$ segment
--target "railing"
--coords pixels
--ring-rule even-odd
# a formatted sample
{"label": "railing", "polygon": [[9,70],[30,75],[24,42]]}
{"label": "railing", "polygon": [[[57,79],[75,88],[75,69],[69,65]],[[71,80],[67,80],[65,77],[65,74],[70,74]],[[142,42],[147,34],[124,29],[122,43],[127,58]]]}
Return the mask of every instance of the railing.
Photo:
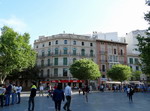
{"label": "railing", "polygon": [[68,53],[66,54],[62,53],[54,54],[56,53],[52,53],[50,54],[40,55],[36,56],[39,58],[43,58],[53,56],[77,56],[90,57],[95,57],[95,54],[83,54],[85,55],[78,53]]}
{"label": "railing", "polygon": [[107,51],[99,51],[100,54],[107,54]]}
{"label": "railing", "polygon": [[61,64],[56,65],[53,63],[54,64],[50,63],[52,64],[47,65],[49,64],[39,65],[36,66],[40,68],[51,67],[65,67],[70,65],[68,63],[67,65]]}

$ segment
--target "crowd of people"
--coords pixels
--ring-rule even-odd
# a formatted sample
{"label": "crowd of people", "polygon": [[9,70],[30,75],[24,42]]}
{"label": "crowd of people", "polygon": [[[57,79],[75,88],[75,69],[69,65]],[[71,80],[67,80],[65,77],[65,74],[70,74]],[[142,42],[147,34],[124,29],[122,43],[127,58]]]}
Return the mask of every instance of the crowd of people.
{"label": "crowd of people", "polygon": [[150,92],[150,86],[149,85],[141,84],[128,84],[124,85],[123,83],[123,85],[119,84],[114,84],[110,85],[106,84],[107,85],[102,84],[98,86],[98,90],[103,92],[106,91],[122,92],[126,92],[129,85],[130,85],[134,88],[135,92]]}
{"label": "crowd of people", "polygon": [[1,84],[0,85],[0,101],[1,107],[6,106],[17,104],[20,104],[21,100],[20,94],[22,90],[22,86],[21,85],[17,85],[9,83],[5,84],[7,85]]}
{"label": "crowd of people", "polygon": [[[54,84],[56,85],[52,87],[50,84],[46,87],[48,87],[48,97],[51,97],[54,102],[56,111],[60,111],[61,109],[61,102],[66,100],[66,102],[64,106],[63,107],[64,110],[71,111],[70,108],[71,98],[72,92],[71,83],[67,83],[69,84],[63,89],[61,84],[57,83],[59,84]],[[21,98],[20,95],[22,90],[22,86],[21,85],[17,85],[9,83],[5,84],[7,85],[1,84],[0,87],[0,103],[1,107],[6,106],[17,104],[18,104],[21,102]],[[102,85],[98,86],[98,90],[102,92],[107,91],[105,90],[110,90],[114,92],[126,92],[130,102],[134,101],[132,99],[134,92],[139,92],[139,91],[143,92],[147,91],[149,87],[146,87],[146,85],[119,85],[113,84],[111,87],[107,85],[101,84]],[[36,82],[32,82],[29,98],[28,103],[28,111],[34,111],[35,104],[34,99],[37,93],[37,90],[40,90],[39,91],[39,96],[44,96],[44,92],[45,86],[42,84],[40,84],[39,88],[37,89],[36,84]],[[86,85],[83,86],[78,88],[79,94],[80,95],[82,90],[84,97],[85,95],[85,101],[88,102],[88,94],[92,92],[93,89],[91,85],[84,84]]]}

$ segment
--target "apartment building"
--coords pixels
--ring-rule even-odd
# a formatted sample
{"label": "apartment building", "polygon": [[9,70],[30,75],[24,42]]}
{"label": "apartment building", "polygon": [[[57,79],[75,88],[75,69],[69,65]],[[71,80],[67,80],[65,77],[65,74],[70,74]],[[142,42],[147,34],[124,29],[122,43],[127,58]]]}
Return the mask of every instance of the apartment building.
{"label": "apartment building", "polygon": [[107,79],[107,75],[106,74],[108,69],[109,71],[110,67],[111,69],[113,65],[118,64],[125,64],[126,66],[127,62],[127,49],[126,47],[127,43],[118,42],[114,41],[102,40],[98,40],[97,38],[96,42],[97,50],[97,63],[99,66],[100,70],[102,74],[102,78],[101,81],[105,81],[109,80]]}
{"label": "apartment building", "polygon": [[[141,67],[139,63],[140,62],[140,58],[139,56],[140,52],[136,50],[134,50],[138,48],[137,45],[138,43],[137,36],[140,35],[144,37],[147,37],[146,32],[146,30],[135,30],[133,31],[132,31],[126,34],[125,39],[128,44],[127,47],[127,52],[128,66],[129,66],[131,67],[133,71],[137,71],[137,70],[141,71]],[[146,81],[147,79],[147,78],[145,74],[141,74],[140,80],[142,81]]]}
{"label": "apartment building", "polygon": [[40,36],[38,40],[35,40],[34,45],[34,49],[36,50],[37,54],[37,65],[40,69],[41,71],[39,75],[46,81],[55,80],[70,80],[74,79],[70,73],[69,68],[70,65],[76,60],[84,58],[88,58],[93,60],[94,62],[98,61],[96,59],[96,39],[88,36],[71,34],[67,34],[63,33],[65,34],[61,34],[50,36]]}

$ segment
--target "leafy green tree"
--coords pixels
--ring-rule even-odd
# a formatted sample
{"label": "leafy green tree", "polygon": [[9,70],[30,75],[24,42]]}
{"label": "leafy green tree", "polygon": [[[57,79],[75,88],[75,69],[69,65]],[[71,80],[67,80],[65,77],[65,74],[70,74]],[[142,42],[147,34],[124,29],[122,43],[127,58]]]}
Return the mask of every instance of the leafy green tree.
{"label": "leafy green tree", "polygon": [[82,80],[92,80],[96,79],[101,76],[99,69],[99,66],[92,61],[93,60],[87,59],[79,59],[81,60],[76,60],[70,67],[70,71],[74,78],[76,78]]}
{"label": "leafy green tree", "polygon": [[29,67],[33,67],[35,65],[36,55],[35,51],[33,50],[29,44],[30,35],[27,33],[25,33],[22,35],[14,31],[13,29],[6,26],[5,25],[2,29],[1,27],[0,45],[0,82],[3,83],[6,77],[14,70],[16,70],[21,71],[21,70]]}
{"label": "leafy green tree", "polygon": [[126,65],[118,64],[117,65],[113,65],[113,66],[109,71],[108,69],[107,76],[113,80],[118,81],[122,82],[121,83],[126,80],[128,80],[131,76],[131,72],[132,74],[130,67]]}
{"label": "leafy green tree", "polygon": [[[146,32],[147,37],[144,37],[140,35],[137,36],[138,44],[137,43],[138,49],[137,49],[141,54],[140,55],[142,67],[142,71],[146,74],[150,75],[150,27],[149,27]],[[145,19],[148,23],[149,25],[150,23],[150,11],[146,14],[145,15],[144,19],[145,17]]]}
{"label": "leafy green tree", "polygon": [[140,75],[143,73],[140,71],[133,71],[132,74],[133,81],[134,80],[140,81]]}
{"label": "leafy green tree", "polygon": [[12,80],[19,80],[17,79],[22,80],[36,80],[40,79],[39,75],[40,69],[38,67],[34,66],[35,67],[28,67],[28,68],[21,71],[17,71],[17,69],[15,72],[15,70],[9,75],[8,75],[7,79]]}

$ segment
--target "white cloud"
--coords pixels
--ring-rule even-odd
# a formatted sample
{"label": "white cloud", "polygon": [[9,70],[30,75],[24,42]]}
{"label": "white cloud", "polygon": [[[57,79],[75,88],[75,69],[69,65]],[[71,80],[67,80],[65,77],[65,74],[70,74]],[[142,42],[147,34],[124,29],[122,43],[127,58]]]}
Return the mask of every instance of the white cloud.
{"label": "white cloud", "polygon": [[12,28],[16,31],[22,33],[20,32],[24,32],[27,28],[27,26],[24,21],[14,16],[10,17],[12,18],[6,19],[0,18],[0,27],[3,27],[4,25],[8,26]]}

